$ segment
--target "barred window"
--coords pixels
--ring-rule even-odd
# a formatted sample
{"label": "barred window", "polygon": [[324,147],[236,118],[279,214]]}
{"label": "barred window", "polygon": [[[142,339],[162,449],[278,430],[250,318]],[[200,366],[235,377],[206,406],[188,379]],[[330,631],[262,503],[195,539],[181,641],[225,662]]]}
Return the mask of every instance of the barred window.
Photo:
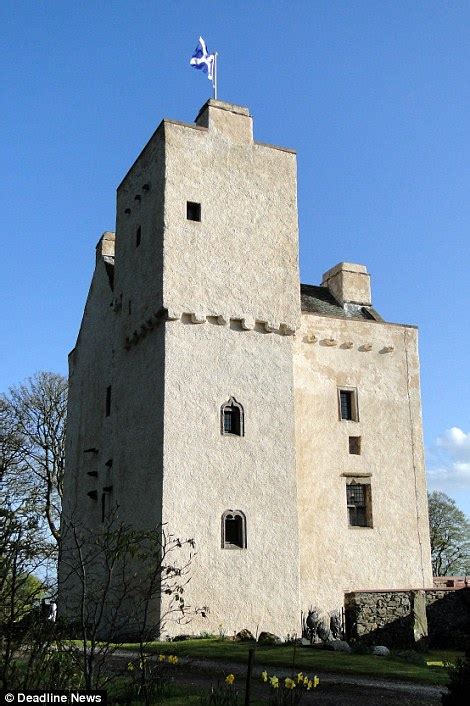
{"label": "barred window", "polygon": [[346,491],[349,526],[368,527],[372,527],[371,499],[370,484],[365,484],[351,483],[346,486]]}
{"label": "barred window", "polygon": [[225,435],[244,436],[244,414],[242,405],[235,400],[232,396],[221,408],[221,433]]}
{"label": "barred window", "polygon": [[227,549],[242,549],[246,548],[246,519],[244,514],[240,511],[227,510],[222,516],[222,548]]}

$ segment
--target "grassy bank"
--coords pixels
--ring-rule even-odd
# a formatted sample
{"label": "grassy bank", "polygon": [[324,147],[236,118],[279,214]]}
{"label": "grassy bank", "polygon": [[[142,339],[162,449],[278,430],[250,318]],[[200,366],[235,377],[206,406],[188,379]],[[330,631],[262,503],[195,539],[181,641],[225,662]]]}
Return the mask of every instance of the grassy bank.
{"label": "grassy bank", "polygon": [[[342,653],[298,647],[295,661],[296,669],[311,673],[331,673],[365,675],[388,679],[406,680],[435,685],[445,685],[447,681],[446,663],[455,661],[458,657],[463,656],[463,652],[449,651],[431,651],[422,656],[423,664],[412,664],[413,653],[401,657],[393,653],[388,657]],[[180,642],[156,642],[148,644],[148,651],[153,653],[170,654],[197,659],[205,659],[246,664],[249,650],[253,643],[238,643],[230,641],[211,639],[199,639]],[[256,662],[278,670],[291,668],[293,657],[293,648],[290,644],[278,646],[257,646],[256,651]],[[125,649],[135,650],[136,646],[131,643],[121,646]]]}

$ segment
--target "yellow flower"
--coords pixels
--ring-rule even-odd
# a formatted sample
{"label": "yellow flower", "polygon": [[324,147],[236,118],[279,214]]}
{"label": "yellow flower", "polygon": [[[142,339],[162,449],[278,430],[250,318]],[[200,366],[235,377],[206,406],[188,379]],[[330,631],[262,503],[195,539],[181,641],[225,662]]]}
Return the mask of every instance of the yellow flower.
{"label": "yellow flower", "polygon": [[295,681],[290,678],[286,678],[285,681],[285,687],[290,690],[294,689],[296,686]]}
{"label": "yellow flower", "polygon": [[270,683],[273,688],[279,688],[279,680],[277,676],[273,676],[269,678]]}
{"label": "yellow flower", "polygon": [[163,654],[159,654],[158,657],[158,661],[160,662],[164,662],[166,660],[166,656]]}
{"label": "yellow flower", "polygon": [[313,681],[313,685],[315,689],[316,688],[320,682],[320,679],[316,676],[315,676]]}
{"label": "yellow flower", "polygon": [[266,671],[262,671],[260,675],[261,679],[263,682],[267,682],[268,680],[268,673]]}
{"label": "yellow flower", "polygon": [[234,683],[235,679],[235,678],[234,674],[228,674],[225,679],[225,681],[228,685],[232,685]]}
{"label": "yellow flower", "polygon": [[311,690],[313,685],[313,684],[312,680],[308,680],[307,686],[307,690]]}
{"label": "yellow flower", "polygon": [[174,655],[170,655],[168,658],[168,662],[171,664],[177,664],[178,662],[178,657]]}
{"label": "yellow flower", "polygon": [[309,680],[308,676],[305,676],[303,681],[303,685],[307,687],[308,687],[309,681]]}
{"label": "yellow flower", "polygon": [[302,683],[304,678],[302,671],[297,674],[297,681],[298,683]]}
{"label": "yellow flower", "polygon": [[128,671],[132,671],[134,670],[134,666],[132,662],[129,662],[127,666]]}

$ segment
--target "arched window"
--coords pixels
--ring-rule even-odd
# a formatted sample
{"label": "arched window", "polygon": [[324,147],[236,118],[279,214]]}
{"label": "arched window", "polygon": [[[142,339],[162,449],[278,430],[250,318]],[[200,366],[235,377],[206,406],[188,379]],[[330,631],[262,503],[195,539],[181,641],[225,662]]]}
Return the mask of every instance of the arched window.
{"label": "arched window", "polygon": [[242,405],[235,400],[232,396],[221,408],[221,433],[225,435],[244,436],[244,414]]}
{"label": "arched window", "polygon": [[244,513],[238,510],[234,511],[228,510],[222,514],[222,548],[227,549],[243,549],[247,547],[246,534],[246,519]]}

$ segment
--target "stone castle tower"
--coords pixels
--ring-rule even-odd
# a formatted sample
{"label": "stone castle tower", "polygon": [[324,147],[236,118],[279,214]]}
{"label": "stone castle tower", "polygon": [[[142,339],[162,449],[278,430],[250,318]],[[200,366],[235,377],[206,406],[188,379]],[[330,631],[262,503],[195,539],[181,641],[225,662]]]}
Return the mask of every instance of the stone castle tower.
{"label": "stone castle tower", "polygon": [[[295,152],[255,141],[248,109],[213,100],[205,103],[193,125],[164,119],[118,188],[116,234],[107,231],[98,242],[96,266],[77,343],[70,355],[70,386],[64,512],[90,527],[99,527],[111,507],[117,507],[121,521],[144,529],[165,521],[175,535],[194,538],[198,551],[187,592],[192,605],[209,605],[209,617],[192,622],[191,631],[268,630],[283,636],[300,632],[300,612],[314,605],[325,613],[342,607],[344,591],[380,588],[421,588],[432,585],[421,425],[416,328],[386,323],[372,307],[368,272],[364,266],[342,263],[326,273],[321,286],[299,285]],[[166,634],[176,634],[183,628],[168,624]],[[61,591],[64,613],[67,591]]]}

